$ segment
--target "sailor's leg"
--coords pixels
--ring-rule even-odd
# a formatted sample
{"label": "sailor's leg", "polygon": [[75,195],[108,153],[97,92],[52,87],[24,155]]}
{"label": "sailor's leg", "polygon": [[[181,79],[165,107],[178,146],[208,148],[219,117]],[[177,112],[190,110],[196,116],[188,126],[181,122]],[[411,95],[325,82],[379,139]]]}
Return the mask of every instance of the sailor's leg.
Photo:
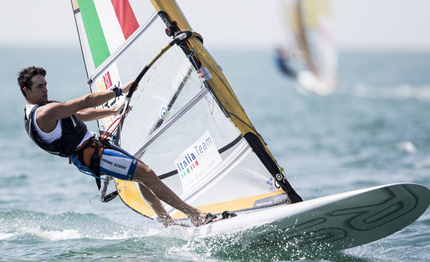
{"label": "sailor's leg", "polygon": [[148,167],[140,161],[135,171],[133,180],[143,184],[148,189],[153,192],[154,195],[169,205],[177,209],[182,212],[189,217],[192,224],[196,226],[201,225],[205,220],[206,213],[198,209],[191,206],[186,203],[181,199],[168,187],[161,181],[152,169]]}
{"label": "sailor's leg", "polygon": [[162,221],[164,225],[172,223],[173,219],[168,214],[160,202],[160,200],[177,209],[185,214],[189,217],[192,224],[197,226],[202,224],[205,220],[206,213],[203,212],[187,204],[183,201],[159,179],[152,169],[151,169],[139,160],[121,151],[104,148],[100,163],[100,171],[107,175],[109,175],[124,180],[132,180],[137,182],[142,185],[140,188],[144,198],[148,201]]}
{"label": "sailor's leg", "polygon": [[141,183],[139,183],[139,187],[141,192],[143,196],[157,215],[165,227],[167,227],[173,225],[179,225],[181,224],[176,221],[169,215],[160,201],[146,186]]}

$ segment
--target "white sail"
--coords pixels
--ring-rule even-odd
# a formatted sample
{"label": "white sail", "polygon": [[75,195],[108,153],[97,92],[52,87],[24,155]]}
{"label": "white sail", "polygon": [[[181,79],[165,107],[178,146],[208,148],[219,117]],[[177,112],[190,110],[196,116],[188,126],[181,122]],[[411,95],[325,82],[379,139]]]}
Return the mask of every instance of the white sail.
{"label": "white sail", "polygon": [[[291,187],[282,171],[268,150],[263,140],[249,120],[225,77],[202,43],[201,37],[195,33],[189,38],[165,50],[174,37],[170,33],[191,32],[191,28],[174,1],[124,0],[120,1],[72,0],[73,7],[89,81],[93,93],[133,80],[146,65],[149,69],[141,80],[131,99],[132,109],[124,120],[120,135],[115,133],[121,147],[150,166],[161,179],[185,201],[208,212],[219,213],[225,210],[238,211],[286,204],[302,200]],[[138,186],[133,182],[115,180],[119,195],[126,205],[145,216],[153,217],[154,213],[141,196]],[[119,120],[109,117],[98,122],[102,133]],[[183,214],[167,206],[167,210],[176,218],[185,218]],[[112,99],[104,107],[116,106],[122,101]]]}
{"label": "white sail", "polygon": [[294,49],[298,49],[302,59],[305,64],[305,68],[300,69],[296,78],[297,82],[303,90],[323,95],[331,94],[336,88],[337,84],[338,58],[335,38],[334,19],[332,12],[330,0],[286,0],[284,3],[284,17],[286,17],[287,33],[293,35],[294,42],[289,44],[290,53]]}

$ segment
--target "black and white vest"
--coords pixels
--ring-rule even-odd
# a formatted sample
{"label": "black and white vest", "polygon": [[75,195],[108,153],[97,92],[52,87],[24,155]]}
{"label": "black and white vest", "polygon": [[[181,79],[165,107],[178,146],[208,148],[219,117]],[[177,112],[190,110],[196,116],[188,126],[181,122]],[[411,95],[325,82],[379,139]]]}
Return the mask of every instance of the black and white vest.
{"label": "black and white vest", "polygon": [[[34,125],[33,117],[34,113],[39,107],[44,105],[37,105],[32,108],[28,118],[27,117],[26,109],[24,110],[25,114],[25,128],[28,134],[33,141],[41,148],[49,153],[63,157],[68,157],[73,153],[84,137],[87,132],[87,128],[83,121],[79,119],[76,115],[71,115],[73,116],[67,118],[61,119],[62,134],[60,138],[56,140],[51,143],[45,143],[39,138],[38,133]],[[54,101],[50,101],[47,103],[56,102]]]}

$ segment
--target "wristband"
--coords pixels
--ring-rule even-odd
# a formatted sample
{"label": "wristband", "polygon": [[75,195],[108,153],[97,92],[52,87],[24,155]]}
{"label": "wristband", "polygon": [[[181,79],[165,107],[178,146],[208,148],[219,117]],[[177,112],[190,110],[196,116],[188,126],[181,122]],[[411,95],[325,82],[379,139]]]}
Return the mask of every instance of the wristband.
{"label": "wristband", "polygon": [[113,90],[115,93],[116,97],[121,96],[122,94],[122,89],[120,89],[120,88],[116,86],[111,86],[113,87],[109,88],[109,90]]}

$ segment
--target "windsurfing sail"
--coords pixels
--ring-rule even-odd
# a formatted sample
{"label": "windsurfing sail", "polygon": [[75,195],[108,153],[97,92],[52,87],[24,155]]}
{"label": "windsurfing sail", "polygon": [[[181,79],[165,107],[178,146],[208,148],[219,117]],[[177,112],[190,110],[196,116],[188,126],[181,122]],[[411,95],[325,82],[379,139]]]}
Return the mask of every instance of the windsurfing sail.
{"label": "windsurfing sail", "polygon": [[[268,150],[264,141],[247,116],[239,101],[220,68],[202,44],[202,37],[193,31],[174,0],[116,0],[108,1],[86,0],[71,0],[91,92],[100,92],[133,80],[141,73],[142,78],[130,101],[132,108],[124,120],[111,116],[98,121],[99,131],[103,133],[122,120],[121,128],[113,133],[113,139],[124,149],[151,167],[164,183],[186,202],[207,212],[218,213],[228,210],[237,212],[302,201],[288,182],[282,169]],[[123,202],[138,213],[151,218],[156,215],[140,193],[138,183],[126,181],[115,180],[116,188]],[[185,218],[184,214],[166,205],[167,211],[175,218]],[[124,98],[120,97],[112,100],[102,106],[104,108],[119,105]]]}
{"label": "windsurfing sail", "polygon": [[[335,40],[334,19],[331,7],[331,0],[284,0],[284,17],[286,17],[287,32],[290,36],[289,38],[288,51],[277,50],[279,58],[288,58],[283,52],[294,53],[294,50],[298,50],[299,56],[305,65],[304,68],[299,69],[295,77],[298,84],[302,90],[315,93],[321,95],[326,95],[331,93],[336,89],[337,83],[337,76],[338,58]],[[284,61],[286,64],[290,61]]]}

